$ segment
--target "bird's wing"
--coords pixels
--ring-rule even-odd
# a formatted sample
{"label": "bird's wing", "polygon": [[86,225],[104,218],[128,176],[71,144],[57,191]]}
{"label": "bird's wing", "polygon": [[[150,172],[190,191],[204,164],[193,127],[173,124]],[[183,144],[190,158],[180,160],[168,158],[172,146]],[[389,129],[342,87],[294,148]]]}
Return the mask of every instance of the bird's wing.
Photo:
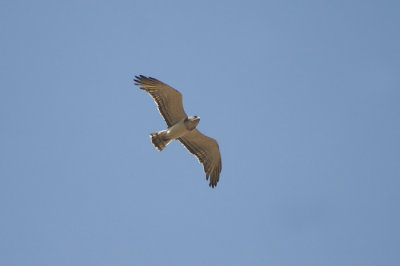
{"label": "bird's wing", "polygon": [[169,127],[173,126],[176,123],[183,119],[187,116],[184,110],[182,101],[182,97],[181,93],[168,85],[154,78],[142,76],[144,75],[139,76],[135,76],[135,85],[138,85],[142,89],[148,92],[152,97],[156,103],[160,112],[168,126]]}
{"label": "bird's wing", "polygon": [[188,150],[198,158],[199,162],[203,164],[206,175],[206,179],[210,178],[210,182],[209,186],[214,187],[216,186],[219,179],[220,173],[222,169],[222,165],[220,153],[219,146],[216,140],[212,138],[208,137],[204,135],[196,129],[195,129],[178,139]]}

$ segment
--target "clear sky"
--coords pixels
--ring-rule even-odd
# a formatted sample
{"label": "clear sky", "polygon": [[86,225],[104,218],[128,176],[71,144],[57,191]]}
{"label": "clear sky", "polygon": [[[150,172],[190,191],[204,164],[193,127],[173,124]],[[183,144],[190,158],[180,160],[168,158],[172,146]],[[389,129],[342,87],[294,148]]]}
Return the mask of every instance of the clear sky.
{"label": "clear sky", "polygon": [[[342,265],[400,265],[400,1],[42,1],[0,1],[0,265],[192,265],[270,265],[275,266]],[[224,167],[217,188],[209,189],[201,164],[178,142],[173,142],[162,152],[155,151],[147,134],[167,128],[150,96],[133,85],[133,77],[140,74],[158,78],[182,92],[186,113],[202,117],[198,129],[219,141]]]}

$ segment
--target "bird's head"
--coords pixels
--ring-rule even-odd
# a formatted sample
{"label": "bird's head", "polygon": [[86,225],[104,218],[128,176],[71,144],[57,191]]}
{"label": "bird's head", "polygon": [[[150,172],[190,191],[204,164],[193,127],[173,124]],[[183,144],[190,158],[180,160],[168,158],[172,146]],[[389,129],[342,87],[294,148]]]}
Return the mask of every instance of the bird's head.
{"label": "bird's head", "polygon": [[193,130],[197,126],[200,121],[200,117],[196,116],[189,116],[189,118],[188,116],[186,120],[185,118],[185,123],[187,127],[189,130]]}
{"label": "bird's head", "polygon": [[188,117],[190,121],[192,121],[197,127],[197,125],[200,121],[200,117],[196,116],[191,116],[189,117]]}

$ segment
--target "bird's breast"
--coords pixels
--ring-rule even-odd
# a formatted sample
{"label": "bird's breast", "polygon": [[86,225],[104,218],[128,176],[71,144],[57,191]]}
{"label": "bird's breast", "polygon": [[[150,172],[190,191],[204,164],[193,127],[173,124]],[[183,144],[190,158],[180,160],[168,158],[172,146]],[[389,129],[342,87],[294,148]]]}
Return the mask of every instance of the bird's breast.
{"label": "bird's breast", "polygon": [[185,127],[184,120],[182,120],[180,121],[168,129],[166,135],[167,133],[168,138],[175,139],[179,138],[183,136],[190,131]]}

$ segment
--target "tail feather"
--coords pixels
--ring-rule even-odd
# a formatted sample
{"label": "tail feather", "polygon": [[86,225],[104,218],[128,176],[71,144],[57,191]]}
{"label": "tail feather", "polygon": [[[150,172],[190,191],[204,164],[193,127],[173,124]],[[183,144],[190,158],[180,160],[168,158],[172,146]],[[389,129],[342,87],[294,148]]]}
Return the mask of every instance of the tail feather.
{"label": "tail feather", "polygon": [[161,151],[170,143],[172,139],[169,139],[165,137],[165,134],[166,130],[163,130],[158,132],[152,133],[151,132],[150,137],[153,144],[157,150]]}

